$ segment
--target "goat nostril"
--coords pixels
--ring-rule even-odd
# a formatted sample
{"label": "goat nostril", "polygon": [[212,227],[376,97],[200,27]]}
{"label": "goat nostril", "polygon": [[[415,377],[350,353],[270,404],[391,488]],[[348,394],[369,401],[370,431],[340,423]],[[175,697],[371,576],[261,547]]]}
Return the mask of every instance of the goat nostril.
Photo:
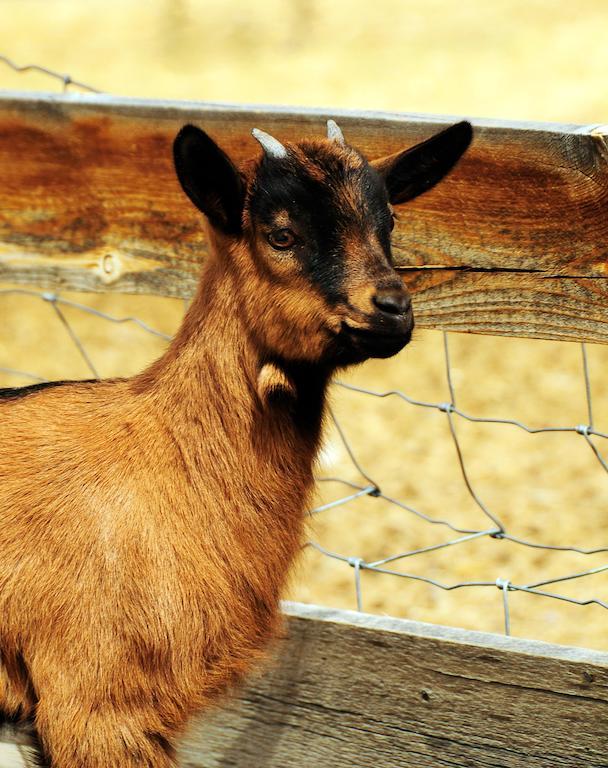
{"label": "goat nostril", "polygon": [[385,289],[379,291],[374,295],[372,300],[375,306],[383,312],[388,314],[397,315],[405,314],[408,310],[411,302],[408,294],[401,290],[397,289]]}

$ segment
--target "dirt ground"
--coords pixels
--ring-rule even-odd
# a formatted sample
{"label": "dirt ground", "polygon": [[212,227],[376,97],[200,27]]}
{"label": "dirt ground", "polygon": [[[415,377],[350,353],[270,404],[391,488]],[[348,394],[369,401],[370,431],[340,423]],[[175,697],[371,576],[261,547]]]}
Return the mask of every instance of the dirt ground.
{"label": "dirt ground", "polygon": [[[594,123],[608,122],[604,85],[608,62],[605,34],[608,12],[605,2],[584,0],[575,6],[541,0],[483,2],[384,0],[374,3],[310,0],[248,4],[215,0],[132,2],[46,0],[0,0],[0,51],[21,63],[40,63],[117,94],[224,101],[300,104]],[[581,435],[556,433],[530,435],[510,425],[476,424],[453,417],[469,478],[479,497],[514,535],[543,543],[591,548],[608,545],[608,477]],[[395,396],[379,398],[334,387],[331,401],[357,461],[385,493],[433,518],[447,519],[457,527],[487,529],[489,523],[467,493],[444,412],[412,406]],[[450,340],[453,379],[458,407],[476,416],[518,419],[532,426],[587,423],[580,345],[452,334]],[[546,551],[488,537],[393,562],[391,568],[448,584],[504,578],[523,585],[604,565],[607,556]],[[366,496],[311,518],[310,537],[335,553],[371,561],[456,538],[448,528],[431,524],[382,499]],[[446,591],[416,580],[362,572],[363,610],[482,630],[503,632],[502,596],[496,587],[475,587]],[[90,374],[49,306],[36,297],[0,295],[0,366],[38,373],[43,378],[85,377]],[[349,373],[343,380],[378,392],[396,389],[422,401],[448,401],[441,333],[419,331],[406,351],[390,361],[373,361]],[[608,649],[608,611],[597,605],[583,607],[529,594],[510,593],[511,629],[515,635]],[[159,354],[164,343],[129,325],[115,325],[65,309],[103,376],[129,375]],[[308,549],[298,566],[289,595],[292,599],[355,608],[354,568]],[[183,314],[182,301],[143,297],[71,296],[114,315],[131,314],[170,334]],[[319,473],[366,485],[333,429],[328,430]],[[605,397],[606,347],[588,347],[596,425],[608,432],[608,403]],[[607,572],[545,588],[577,599],[608,598]],[[1,68],[0,88],[56,90],[56,84],[39,75],[18,75]],[[347,486],[328,482],[319,485],[319,504],[339,498]],[[23,384],[27,379],[2,374],[0,384]]]}

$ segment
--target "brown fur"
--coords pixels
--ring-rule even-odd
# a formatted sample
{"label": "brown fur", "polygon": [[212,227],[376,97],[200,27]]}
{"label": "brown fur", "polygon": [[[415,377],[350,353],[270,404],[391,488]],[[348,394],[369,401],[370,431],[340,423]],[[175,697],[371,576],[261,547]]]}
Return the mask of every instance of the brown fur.
{"label": "brown fur", "polygon": [[35,720],[43,742],[58,768],[173,765],[166,743],[181,731],[191,714],[204,707],[245,674],[276,630],[278,602],[290,564],[301,545],[302,513],[311,488],[316,438],[301,441],[287,418],[277,424],[260,405],[256,389],[260,366],[259,355],[238,305],[239,290],[218,260],[212,260],[205,270],[200,289],[175,341],[161,360],[133,380],[59,387],[2,404],[0,447],[4,460],[0,469],[0,648],[0,710]]}

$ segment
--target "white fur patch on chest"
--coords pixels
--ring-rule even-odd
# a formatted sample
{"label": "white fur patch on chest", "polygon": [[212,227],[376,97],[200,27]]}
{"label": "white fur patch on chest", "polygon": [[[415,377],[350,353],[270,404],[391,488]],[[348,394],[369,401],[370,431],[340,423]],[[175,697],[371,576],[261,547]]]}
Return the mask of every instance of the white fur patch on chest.
{"label": "white fur patch on chest", "polygon": [[257,379],[257,391],[261,401],[266,403],[273,396],[279,394],[296,397],[297,393],[295,385],[291,379],[281,367],[275,363],[270,362],[264,364],[259,371]]}

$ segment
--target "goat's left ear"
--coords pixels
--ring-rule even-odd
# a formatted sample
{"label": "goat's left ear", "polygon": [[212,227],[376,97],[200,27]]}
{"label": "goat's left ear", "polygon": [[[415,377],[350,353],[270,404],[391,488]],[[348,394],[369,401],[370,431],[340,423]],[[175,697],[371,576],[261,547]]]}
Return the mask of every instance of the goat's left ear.
{"label": "goat's left ear", "polygon": [[174,139],[173,150],[175,167],[178,178],[183,189],[193,203],[209,220],[212,226],[227,234],[238,235],[241,231],[241,220],[244,198],[244,184],[238,171],[226,153],[202,130],[192,125],[185,125]]}
{"label": "goat's left ear", "polygon": [[371,164],[383,177],[387,187],[391,204],[403,203],[421,194],[431,188],[450,171],[468,147],[472,138],[472,126],[467,121],[462,121],[444,130],[427,140],[406,150],[372,162]]}

